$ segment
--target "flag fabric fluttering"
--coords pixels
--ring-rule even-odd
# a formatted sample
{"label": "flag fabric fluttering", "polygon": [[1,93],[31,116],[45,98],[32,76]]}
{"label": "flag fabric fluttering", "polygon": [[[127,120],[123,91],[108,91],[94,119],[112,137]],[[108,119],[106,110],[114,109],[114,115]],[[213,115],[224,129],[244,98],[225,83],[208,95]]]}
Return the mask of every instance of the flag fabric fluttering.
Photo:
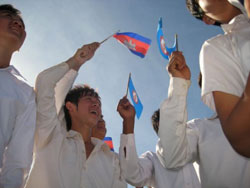
{"label": "flag fabric fluttering", "polygon": [[169,60],[169,57],[173,51],[176,51],[176,40],[175,38],[175,42],[172,48],[168,48],[166,44],[163,36],[162,25],[162,18],[160,18],[159,21],[157,31],[157,40],[159,49],[161,54],[165,59]]}
{"label": "flag fabric fluttering", "polygon": [[112,36],[115,38],[124,45],[133,53],[136,55],[140,56],[142,58],[145,56],[151,44],[151,40],[138,34],[130,32],[126,32],[122,33],[117,33]]}
{"label": "flag fabric fluttering", "polygon": [[113,142],[112,141],[112,137],[105,137],[103,141],[108,145],[111,151],[114,151]]}
{"label": "flag fabric fluttering", "polygon": [[135,109],[137,118],[139,119],[141,115],[143,108],[143,106],[136,91],[132,81],[131,75],[129,78],[128,87],[131,99]]}

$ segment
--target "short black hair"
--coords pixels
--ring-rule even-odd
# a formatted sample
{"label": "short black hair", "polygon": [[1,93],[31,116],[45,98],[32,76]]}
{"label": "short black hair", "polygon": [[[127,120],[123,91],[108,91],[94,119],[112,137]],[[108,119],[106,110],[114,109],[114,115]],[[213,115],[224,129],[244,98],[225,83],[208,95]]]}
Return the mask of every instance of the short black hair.
{"label": "short black hair", "polygon": [[156,134],[158,135],[159,126],[160,116],[160,109],[157,109],[153,114],[151,118],[152,125],[154,130],[155,130]]}
{"label": "short black hair", "polygon": [[[202,21],[203,19],[203,15],[204,17],[205,13],[200,6],[198,2],[198,0],[186,0],[186,4],[187,8],[192,15],[198,19]],[[215,21],[214,25],[219,26],[222,24],[220,23],[216,21]]]}
{"label": "short black hair", "polygon": [[91,96],[97,98],[99,100],[100,100],[100,96],[99,95],[94,89],[89,87],[90,86],[82,85],[77,85],[69,91],[65,99],[64,109],[66,124],[67,131],[71,130],[72,124],[71,117],[67,108],[66,107],[66,103],[69,102],[73,103],[74,104],[78,107],[78,103],[80,99],[81,98],[85,96]]}
{"label": "short black hair", "polygon": [[25,26],[21,16],[21,11],[20,11],[12,6],[11,4],[2,4],[4,5],[0,5],[0,12],[8,12],[14,15],[15,15],[19,16],[22,22],[23,26]]}

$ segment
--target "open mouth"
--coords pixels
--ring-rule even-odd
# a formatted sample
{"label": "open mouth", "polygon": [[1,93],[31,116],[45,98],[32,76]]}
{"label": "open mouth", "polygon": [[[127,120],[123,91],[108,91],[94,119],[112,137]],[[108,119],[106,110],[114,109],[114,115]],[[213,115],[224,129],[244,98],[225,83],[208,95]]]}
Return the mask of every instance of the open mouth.
{"label": "open mouth", "polygon": [[98,115],[97,111],[93,110],[91,110],[90,113],[95,115],[98,116]]}

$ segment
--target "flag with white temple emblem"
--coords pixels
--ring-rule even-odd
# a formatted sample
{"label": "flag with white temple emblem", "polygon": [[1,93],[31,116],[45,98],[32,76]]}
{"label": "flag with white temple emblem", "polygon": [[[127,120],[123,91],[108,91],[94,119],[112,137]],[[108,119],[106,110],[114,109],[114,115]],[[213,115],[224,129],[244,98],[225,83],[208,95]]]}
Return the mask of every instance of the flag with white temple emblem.
{"label": "flag with white temple emblem", "polygon": [[151,42],[151,40],[147,38],[142,36],[135,33],[129,32],[125,32],[123,33],[117,33],[114,35],[112,36],[115,38],[121,43],[127,47],[130,51],[136,55],[141,57],[142,58],[145,56],[150,46]]}

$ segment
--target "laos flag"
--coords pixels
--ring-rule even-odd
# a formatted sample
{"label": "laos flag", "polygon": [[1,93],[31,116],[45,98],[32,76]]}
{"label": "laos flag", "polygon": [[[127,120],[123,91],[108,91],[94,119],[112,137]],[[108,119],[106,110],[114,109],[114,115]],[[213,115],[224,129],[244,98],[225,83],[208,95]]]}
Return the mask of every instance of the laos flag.
{"label": "laos flag", "polygon": [[103,141],[108,145],[111,151],[114,151],[113,142],[112,141],[112,137],[105,137]]}
{"label": "laos flag", "polygon": [[150,46],[151,42],[151,40],[147,38],[142,36],[135,33],[129,32],[126,32],[122,33],[117,33],[114,35],[112,36],[115,38],[124,45],[133,53],[136,55],[140,56],[142,58],[145,56]]}
{"label": "laos flag", "polygon": [[160,18],[159,21],[157,31],[157,40],[159,49],[161,54],[165,59],[169,60],[169,57],[173,51],[176,51],[176,40],[175,38],[175,42],[173,46],[174,47],[169,48],[167,47],[163,36],[162,25],[162,18]]}
{"label": "laos flag", "polygon": [[136,91],[132,81],[131,77],[130,75],[129,80],[128,87],[131,99],[135,109],[137,118],[139,119],[141,115],[143,108],[143,106]]}

